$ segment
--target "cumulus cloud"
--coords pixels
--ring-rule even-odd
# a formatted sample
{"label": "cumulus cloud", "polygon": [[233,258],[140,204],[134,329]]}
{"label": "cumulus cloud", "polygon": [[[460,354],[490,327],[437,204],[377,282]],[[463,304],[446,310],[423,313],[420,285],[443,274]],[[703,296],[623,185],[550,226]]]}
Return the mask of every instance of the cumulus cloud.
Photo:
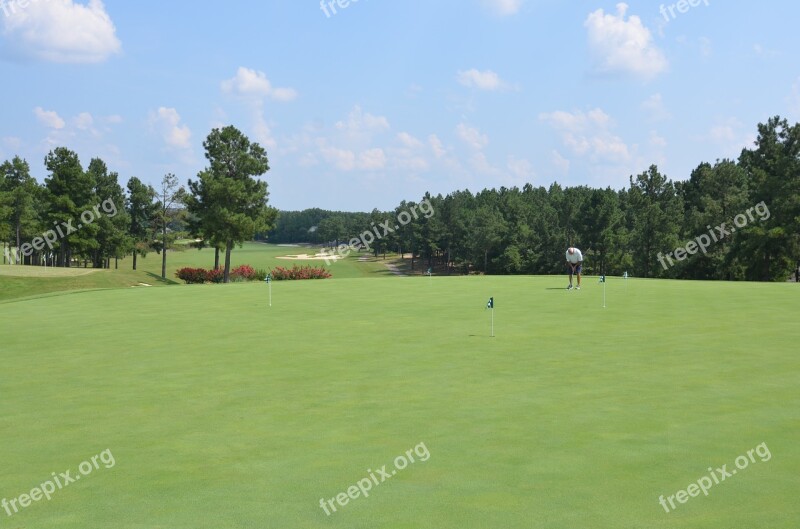
{"label": "cumulus cloud", "polygon": [[242,100],[247,107],[252,121],[252,129],[255,140],[267,149],[274,149],[278,146],[270,126],[265,117],[264,108],[267,100],[279,102],[290,102],[297,98],[297,92],[293,88],[283,87],[274,87],[264,72],[244,67],[239,67],[236,74],[233,78],[222,81],[221,88],[223,93],[232,95]]}
{"label": "cumulus cloud", "polygon": [[386,166],[387,158],[386,154],[382,148],[371,148],[359,154],[357,165],[359,169],[366,170],[378,170],[382,169]]}
{"label": "cumulus cloud", "polygon": [[477,128],[469,126],[461,122],[456,128],[456,134],[458,138],[472,149],[477,151],[481,150],[487,146],[489,142],[488,136],[480,133],[480,132]]}
{"label": "cumulus cloud", "polygon": [[35,107],[34,113],[40,123],[48,128],[60,130],[64,128],[66,123],[55,111],[46,111],[41,107]]}
{"label": "cumulus cloud", "polygon": [[101,0],[91,0],[85,5],[69,0],[30,0],[26,7],[22,7],[19,1],[1,3],[4,14],[0,19],[1,34],[6,44],[6,54],[12,57],[59,63],[100,63],[121,51],[121,43],[116,35],[116,29]]}
{"label": "cumulus cloud", "polygon": [[553,150],[552,153],[551,161],[554,167],[563,174],[568,174],[572,163],[559,152],[557,150]]}
{"label": "cumulus cloud", "polygon": [[421,141],[410,134],[405,132],[402,132],[397,135],[398,139],[403,146],[409,149],[415,149],[419,148],[423,145]]}
{"label": "cumulus cloud", "polygon": [[654,44],[651,32],[643,25],[641,19],[637,16],[626,17],[628,5],[624,3],[618,3],[617,14],[605,13],[603,9],[599,9],[589,15],[584,24],[588,31],[588,41],[595,63],[596,72],[603,74],[627,74],[649,79],[667,70],[668,62],[662,51]]}
{"label": "cumulus cloud", "polygon": [[151,112],[149,116],[149,120],[151,127],[158,132],[168,147],[174,149],[187,149],[191,148],[191,132],[188,126],[181,124],[181,117],[175,108],[160,107],[157,111]]}
{"label": "cumulus cloud", "polygon": [[436,134],[431,134],[428,139],[428,143],[434,154],[435,158],[442,158],[447,153],[442,142]]}
{"label": "cumulus cloud", "polygon": [[792,91],[788,98],[789,109],[793,116],[799,120],[800,120],[800,77],[798,77],[796,81],[792,86]]}
{"label": "cumulus cloud", "polygon": [[75,117],[74,121],[77,128],[81,130],[92,130],[94,123],[94,117],[90,113],[86,112],[82,112]]}
{"label": "cumulus cloud", "polygon": [[498,74],[490,70],[482,71],[475,69],[458,72],[458,82],[464,86],[477,88],[486,91],[496,91],[508,88],[510,86],[500,78]]}
{"label": "cumulus cloud", "polygon": [[612,122],[610,117],[602,110],[598,108],[585,112],[572,112],[558,111],[551,113],[544,113],[539,116],[541,120],[550,124],[554,129],[560,133],[563,144],[577,156],[588,156],[591,160],[622,163],[630,160],[631,156],[630,150],[623,140],[611,132]]}
{"label": "cumulus cloud", "polygon": [[481,0],[482,5],[496,15],[501,16],[508,16],[518,13],[523,3],[523,0]]}
{"label": "cumulus cloud", "polygon": [[346,133],[350,135],[359,135],[366,132],[371,132],[384,130],[388,130],[390,126],[388,119],[383,116],[378,116],[363,112],[360,106],[356,105],[350,113],[347,119],[337,122],[335,126],[338,130]]}
{"label": "cumulus cloud", "polygon": [[267,98],[282,102],[287,102],[296,99],[297,93],[293,88],[274,88],[264,72],[258,71],[244,67],[240,67],[233,78],[226,80],[221,83],[222,91],[229,94],[234,94],[242,97],[260,100]]}
{"label": "cumulus cloud", "polygon": [[352,171],[356,170],[371,171],[380,170],[386,167],[387,161],[387,156],[385,152],[382,148],[373,148],[357,153],[352,150],[323,145],[320,149],[320,154],[326,162],[332,165],[337,169],[343,171]]}
{"label": "cumulus cloud", "polygon": [[507,167],[511,174],[518,180],[524,182],[529,182],[536,176],[532,164],[527,159],[521,158],[517,158],[512,155],[508,157],[507,163]]}
{"label": "cumulus cloud", "polygon": [[641,104],[641,108],[646,112],[651,121],[661,121],[669,119],[671,116],[665,106],[662,95],[659,92],[651,96]]}

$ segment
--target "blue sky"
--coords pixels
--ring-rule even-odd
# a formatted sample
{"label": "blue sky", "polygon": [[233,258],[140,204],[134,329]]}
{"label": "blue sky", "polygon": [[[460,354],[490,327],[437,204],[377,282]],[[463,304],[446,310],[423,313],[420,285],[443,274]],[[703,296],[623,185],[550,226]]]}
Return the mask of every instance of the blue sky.
{"label": "blue sky", "polygon": [[393,208],[402,200],[418,200],[425,191],[444,194],[460,189],[560,184],[625,187],[629,177],[655,163],[673,180],[685,179],[700,162],[733,157],[754,140],[757,124],[777,115],[800,121],[800,38],[795,27],[800,3],[754,3],[695,0],[684,3],[539,0],[352,0],[321,9],[319,0],[205,2],[6,0],[0,3],[0,160],[23,155],[40,181],[47,175],[42,162],[49,149],[63,145],[78,152],[85,166],[93,156],[103,158],[124,184],[133,175],[155,185],[167,171],[186,181],[205,166],[202,142],[212,128],[232,124],[267,148],[272,169],[267,173],[272,205],[282,209],[372,210]]}

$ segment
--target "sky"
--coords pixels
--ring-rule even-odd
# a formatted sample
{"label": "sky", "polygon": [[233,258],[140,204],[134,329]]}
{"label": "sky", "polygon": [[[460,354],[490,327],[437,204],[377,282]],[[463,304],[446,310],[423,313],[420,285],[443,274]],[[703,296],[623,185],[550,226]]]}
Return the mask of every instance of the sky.
{"label": "sky", "polygon": [[95,156],[119,174],[123,186],[133,175],[156,187],[165,173],[175,173],[184,184],[206,166],[202,143],[213,128],[233,125],[267,149],[271,170],[263,177],[269,184],[270,204],[284,211],[318,207],[342,211],[392,210],[403,200],[419,200],[425,192],[447,194],[457,190],[552,184],[621,188],[654,163],[672,180],[685,180],[700,163],[735,157],[756,139],[757,125],[776,115],[800,122],[800,35],[795,26],[800,16],[800,3],[705,0],[608,2],[573,0],[365,0],[157,1],[0,0],[0,161],[18,155],[28,160],[39,182],[48,176],[42,160],[49,151],[62,145],[78,153],[85,168]]}

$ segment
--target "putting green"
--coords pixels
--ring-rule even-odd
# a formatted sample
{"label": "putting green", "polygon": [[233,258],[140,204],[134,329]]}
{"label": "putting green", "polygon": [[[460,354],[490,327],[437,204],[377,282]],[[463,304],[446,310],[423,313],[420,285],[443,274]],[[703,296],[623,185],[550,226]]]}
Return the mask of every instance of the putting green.
{"label": "putting green", "polygon": [[[0,498],[14,498],[91,456],[109,448],[117,461],[7,519],[0,510],[5,526],[33,528],[196,528],[201,527],[462,528],[795,528],[800,515],[797,490],[800,461],[797,285],[681,282],[609,279],[607,309],[602,309],[602,285],[587,277],[582,291],[567,293],[565,277],[363,278],[273,283],[273,308],[268,308],[265,284],[213,285],[87,292],[1,304],[0,451],[4,456]],[[773,459],[755,464],[667,514],[659,505],[658,496],[672,494],[744,453],[766,442]],[[327,517],[319,499],[333,498],[419,443],[425,443],[431,459],[418,461]],[[494,296],[496,338],[489,338],[490,313],[484,305]]]}

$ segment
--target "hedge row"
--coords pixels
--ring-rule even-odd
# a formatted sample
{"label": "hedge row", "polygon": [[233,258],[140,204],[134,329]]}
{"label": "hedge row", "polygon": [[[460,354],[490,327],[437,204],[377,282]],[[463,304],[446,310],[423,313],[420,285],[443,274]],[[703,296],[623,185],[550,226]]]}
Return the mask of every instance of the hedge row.
{"label": "hedge row", "polygon": [[[332,278],[331,274],[323,267],[299,266],[295,265],[290,269],[282,267],[277,267],[271,271],[271,278],[276,281],[289,280],[300,280],[323,279]],[[224,269],[210,270],[186,267],[178,270],[175,276],[189,284],[222,283],[224,276]],[[232,269],[230,273],[230,278],[232,282],[251,281],[262,281],[266,279],[267,273],[264,269],[256,270],[249,265],[241,265]]]}

